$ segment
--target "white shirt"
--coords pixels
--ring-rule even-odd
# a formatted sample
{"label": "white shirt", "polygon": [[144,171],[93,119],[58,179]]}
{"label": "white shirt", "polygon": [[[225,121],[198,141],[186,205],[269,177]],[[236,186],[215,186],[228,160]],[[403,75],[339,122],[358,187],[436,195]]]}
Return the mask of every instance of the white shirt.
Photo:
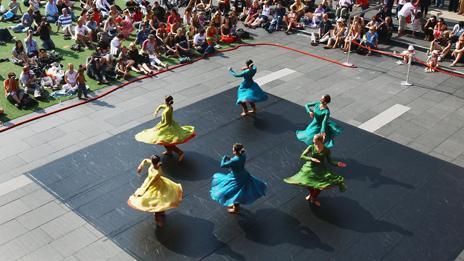
{"label": "white shirt", "polygon": [[87,35],[88,32],[90,32],[90,29],[86,26],[85,25],[79,26],[79,25],[75,27],[75,34],[77,38],[77,35]]}
{"label": "white shirt", "polygon": [[77,78],[78,74],[76,70],[72,70],[74,71],[72,72],[68,70],[65,72],[65,76],[67,80],[67,83],[71,85],[75,85],[77,82]]}
{"label": "white shirt", "polygon": [[401,16],[406,17],[411,16],[413,11],[416,8],[411,4],[413,3],[408,2],[407,4],[406,2],[398,13],[398,16]]}
{"label": "white shirt", "polygon": [[115,37],[111,40],[110,44],[111,50],[110,48],[110,53],[115,56],[118,52],[121,45],[120,39],[118,37]]}
{"label": "white shirt", "polygon": [[266,7],[267,6],[263,6],[263,7],[261,15],[265,15],[263,16],[269,17],[270,15],[271,10],[270,6]]}
{"label": "white shirt", "polygon": [[204,33],[202,37],[198,32],[194,37],[193,42],[195,46],[199,46],[203,44],[204,43],[206,39],[206,35]]}

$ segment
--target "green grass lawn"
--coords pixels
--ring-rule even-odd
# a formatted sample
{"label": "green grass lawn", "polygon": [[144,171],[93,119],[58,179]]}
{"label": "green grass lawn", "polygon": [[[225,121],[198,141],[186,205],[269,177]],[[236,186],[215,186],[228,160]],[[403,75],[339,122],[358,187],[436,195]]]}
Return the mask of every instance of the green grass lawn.
{"label": "green grass lawn", "polygon": [[[43,101],[39,101],[38,106],[29,110],[20,110],[8,102],[4,96],[3,81],[8,73],[9,72],[14,71],[18,78],[23,68],[10,62],[0,63],[0,79],[2,82],[0,97],[0,107],[4,109],[5,113],[0,116],[0,121],[5,122],[30,113],[34,111],[39,111],[45,108],[65,100],[75,98],[75,96],[63,97],[56,99],[49,97],[45,98]],[[94,50],[86,50],[82,52],[77,52],[70,49],[71,46],[74,42],[74,40],[64,40],[62,32],[56,33],[57,29],[55,25],[52,25],[53,34],[51,35],[56,47],[56,51],[63,55],[63,59],[61,62],[66,69],[67,64],[71,63],[75,65],[75,69],[80,64],[85,64],[86,59]],[[0,46],[0,58],[10,58],[14,43],[7,43],[6,45]],[[86,77],[89,86],[92,91],[112,85],[118,84],[118,82],[113,82],[106,85],[100,85],[94,80],[88,77]],[[15,37],[24,43],[25,33],[15,33],[10,29],[10,33]],[[165,57],[164,61],[170,65],[178,64],[178,59],[170,57]],[[133,34],[129,39],[124,41],[123,45],[129,46],[129,41],[133,41],[135,38],[135,30]],[[2,22],[0,25],[1,28],[9,27],[15,24],[11,22]],[[116,3],[123,7],[125,7],[124,0],[117,0]],[[79,6],[76,3],[75,13],[79,14],[81,10]],[[38,36],[34,38],[41,48],[41,42]],[[234,45],[226,44],[221,47],[226,48],[233,46]],[[41,8],[41,13],[44,14],[44,7]],[[22,6],[23,11],[27,10],[27,8]],[[132,73],[133,76],[140,76],[135,73]]]}

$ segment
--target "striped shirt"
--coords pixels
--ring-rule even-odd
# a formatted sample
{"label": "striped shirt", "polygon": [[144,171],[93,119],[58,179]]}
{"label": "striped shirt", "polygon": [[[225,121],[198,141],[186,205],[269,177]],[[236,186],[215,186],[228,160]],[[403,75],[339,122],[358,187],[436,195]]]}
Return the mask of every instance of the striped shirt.
{"label": "striped shirt", "polygon": [[58,23],[59,25],[64,26],[72,24],[72,19],[71,15],[68,14],[67,16],[61,15],[60,15],[58,19]]}

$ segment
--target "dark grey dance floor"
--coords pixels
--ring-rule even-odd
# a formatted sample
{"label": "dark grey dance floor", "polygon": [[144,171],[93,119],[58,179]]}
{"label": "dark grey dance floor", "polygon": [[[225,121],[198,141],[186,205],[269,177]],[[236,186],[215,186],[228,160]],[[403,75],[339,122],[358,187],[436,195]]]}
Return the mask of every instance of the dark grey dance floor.
{"label": "dark grey dance floor", "polygon": [[[155,124],[154,120],[115,136],[32,171],[29,175],[135,258],[139,260],[173,260],[196,259],[219,260],[415,260],[453,260],[464,247],[464,169],[342,123],[344,131],[336,140],[333,157],[347,162],[348,168],[335,170],[346,177],[348,189],[345,193],[334,190],[323,192],[320,197],[321,207],[311,207],[304,199],[305,189],[283,183],[282,179],[295,173],[303,163],[298,157],[306,146],[295,139],[295,130],[304,128],[309,120],[304,108],[288,101],[273,96],[266,102],[259,105],[259,113],[254,117],[239,119],[240,108],[234,105],[236,90],[230,90],[176,111],[175,120],[182,124],[195,125],[198,136],[190,142],[181,146],[186,152],[185,162],[179,165],[174,158],[164,158],[165,175],[183,184],[185,198],[179,208],[168,212],[166,227],[156,230],[151,214],[137,212],[126,205],[127,199],[143,181],[146,175],[139,177],[134,174],[140,160],[152,154],[161,152],[161,148],[135,142],[134,134]],[[233,142],[242,142],[246,147],[248,155],[247,169],[254,175],[267,182],[269,187],[267,195],[250,206],[243,206],[241,215],[231,215],[209,197],[210,178],[214,172],[227,171],[219,168],[220,156],[230,153]]]}

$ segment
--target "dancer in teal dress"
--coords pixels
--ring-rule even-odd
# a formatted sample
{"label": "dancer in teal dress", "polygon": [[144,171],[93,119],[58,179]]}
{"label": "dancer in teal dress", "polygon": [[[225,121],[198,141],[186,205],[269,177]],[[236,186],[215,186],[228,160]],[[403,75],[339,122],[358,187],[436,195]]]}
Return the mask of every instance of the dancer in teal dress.
{"label": "dancer in teal dress", "polygon": [[317,134],[322,134],[324,141],[324,146],[328,148],[332,148],[334,143],[334,136],[341,134],[341,128],[334,122],[330,120],[330,111],[327,105],[331,102],[331,98],[327,93],[319,101],[311,103],[305,105],[307,111],[313,119],[306,129],[301,131],[296,131],[296,135],[299,141],[303,141],[306,145],[310,145],[313,141],[313,137]]}
{"label": "dancer in teal dress", "polygon": [[234,157],[230,158],[227,156],[223,156],[220,167],[225,168],[231,168],[231,172],[227,174],[220,173],[216,173],[213,175],[210,193],[212,199],[227,207],[228,213],[239,213],[240,204],[250,204],[259,198],[265,195],[266,189],[267,188],[266,184],[253,176],[244,168],[246,157],[243,145],[238,143],[233,145],[233,151]]}
{"label": "dancer in teal dress", "polygon": [[323,136],[320,134],[316,134],[313,139],[313,144],[308,147],[301,155],[300,158],[306,161],[298,173],[288,178],[284,179],[285,183],[303,186],[307,188],[310,194],[305,199],[320,207],[320,203],[317,198],[321,191],[335,186],[339,187],[340,191],[345,191],[346,187],[342,176],[332,173],[330,169],[327,169],[326,162],[334,166],[342,167],[346,167],[345,163],[332,160],[330,156],[330,150],[323,145]]}
{"label": "dancer in teal dress", "polygon": [[[257,83],[253,81],[253,77],[256,73],[257,69],[254,65],[252,60],[248,60],[246,63],[246,67],[241,69],[243,70],[239,73],[236,73],[230,66],[229,70],[230,74],[236,77],[243,77],[244,79],[238,87],[237,94],[237,99],[236,103],[242,106],[242,110],[241,116],[245,116],[249,113],[256,113],[256,107],[255,103],[265,101],[268,97],[266,93],[261,89]],[[252,109],[248,112],[247,103],[249,103]]]}

